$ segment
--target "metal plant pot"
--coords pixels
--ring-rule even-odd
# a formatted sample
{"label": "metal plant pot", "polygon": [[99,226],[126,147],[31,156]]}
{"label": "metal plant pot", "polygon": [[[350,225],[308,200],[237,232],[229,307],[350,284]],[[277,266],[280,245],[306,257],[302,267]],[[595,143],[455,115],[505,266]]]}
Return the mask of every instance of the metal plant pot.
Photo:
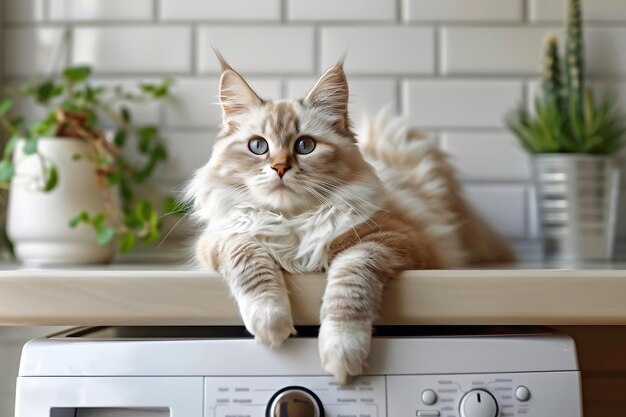
{"label": "metal plant pot", "polygon": [[544,256],[547,260],[574,261],[593,261],[608,260],[612,258],[614,246],[620,173],[620,168],[614,157],[600,156],[578,156],[563,154],[547,154],[533,157],[533,170]]}

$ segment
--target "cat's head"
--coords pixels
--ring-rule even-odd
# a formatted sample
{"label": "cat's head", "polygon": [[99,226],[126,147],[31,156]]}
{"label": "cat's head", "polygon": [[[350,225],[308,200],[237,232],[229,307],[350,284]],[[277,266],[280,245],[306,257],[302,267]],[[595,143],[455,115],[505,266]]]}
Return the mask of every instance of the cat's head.
{"label": "cat's head", "polygon": [[[219,96],[223,112],[223,126],[208,164],[195,175],[195,193],[201,192],[200,182],[220,189],[218,200],[224,199],[222,206],[244,204],[284,214],[295,214],[324,205],[331,205],[343,200],[353,200],[353,195],[364,196],[360,187],[367,187],[376,180],[371,166],[365,162],[358,148],[348,113],[349,90],[342,61],[326,71],[303,99],[271,101],[258,96],[239,73],[220,58],[222,66]],[[196,204],[202,205],[202,196],[195,195]]]}

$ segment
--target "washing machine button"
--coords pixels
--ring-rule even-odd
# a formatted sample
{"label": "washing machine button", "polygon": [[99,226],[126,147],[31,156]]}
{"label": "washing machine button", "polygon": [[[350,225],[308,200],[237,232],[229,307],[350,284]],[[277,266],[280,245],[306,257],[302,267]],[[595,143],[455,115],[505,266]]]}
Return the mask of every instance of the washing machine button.
{"label": "washing machine button", "polygon": [[440,416],[440,412],[437,410],[418,410],[416,414],[417,416],[418,417],[438,417]]}
{"label": "washing machine button", "polygon": [[518,386],[515,391],[515,395],[518,400],[524,402],[528,401],[529,400],[531,395],[529,390],[527,387],[523,386]]}
{"label": "washing machine button", "polygon": [[437,394],[431,389],[427,389],[422,392],[421,397],[422,402],[426,405],[432,405],[436,403],[437,399]]}
{"label": "washing machine button", "polygon": [[496,417],[498,414],[498,405],[494,397],[488,391],[480,389],[473,390],[464,395],[460,404],[460,413],[461,417]]}

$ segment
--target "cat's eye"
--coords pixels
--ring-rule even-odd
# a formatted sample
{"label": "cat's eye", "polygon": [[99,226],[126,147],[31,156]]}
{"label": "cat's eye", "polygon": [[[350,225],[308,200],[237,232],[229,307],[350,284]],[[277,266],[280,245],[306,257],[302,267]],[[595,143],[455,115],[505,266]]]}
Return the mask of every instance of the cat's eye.
{"label": "cat's eye", "polygon": [[251,152],[255,154],[260,155],[264,154],[269,151],[268,150],[268,145],[266,140],[262,138],[258,137],[253,137],[248,143],[248,147]]}
{"label": "cat's eye", "polygon": [[314,150],[316,146],[316,141],[312,138],[307,136],[303,136],[298,139],[295,144],[295,149],[296,153],[304,155],[309,154]]}

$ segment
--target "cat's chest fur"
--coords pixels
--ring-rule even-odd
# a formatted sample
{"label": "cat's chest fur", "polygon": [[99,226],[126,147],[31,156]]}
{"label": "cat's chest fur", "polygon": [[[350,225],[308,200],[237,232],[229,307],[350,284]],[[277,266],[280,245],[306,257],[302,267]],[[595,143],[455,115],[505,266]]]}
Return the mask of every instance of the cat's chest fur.
{"label": "cat's chest fur", "polygon": [[328,268],[330,260],[329,246],[338,237],[350,229],[367,220],[362,215],[349,208],[325,207],[293,217],[288,217],[263,210],[245,207],[239,207],[217,222],[212,222],[214,228],[219,228],[221,233],[232,234],[245,234],[252,237],[262,245],[286,271],[293,273],[322,272]]}

